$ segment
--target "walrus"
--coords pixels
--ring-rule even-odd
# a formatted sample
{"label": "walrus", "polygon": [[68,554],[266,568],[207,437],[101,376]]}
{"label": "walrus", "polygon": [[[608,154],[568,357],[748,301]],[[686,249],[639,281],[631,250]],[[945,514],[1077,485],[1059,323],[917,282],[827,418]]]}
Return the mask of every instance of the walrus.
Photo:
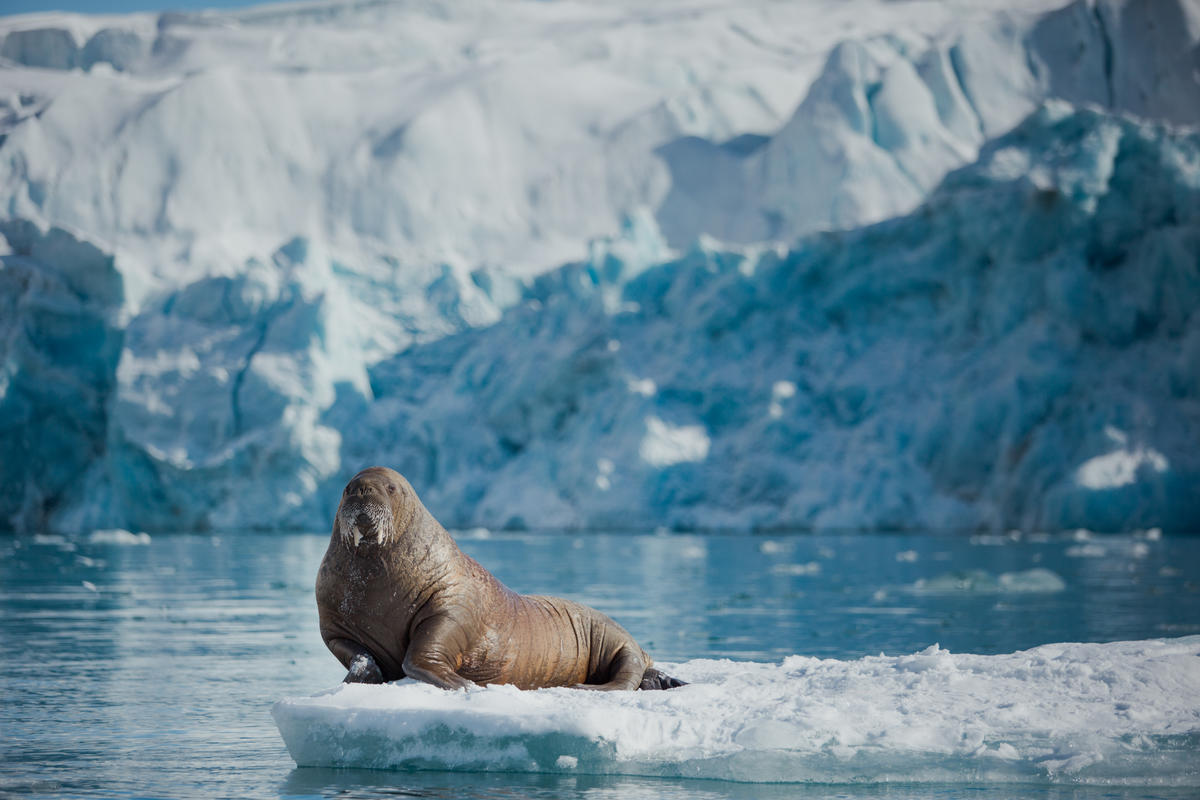
{"label": "walrus", "polygon": [[408,481],[393,469],[372,466],[358,473],[345,488],[333,525],[330,542],[317,576],[316,595],[322,639],[348,672],[344,682],[381,683],[407,676],[448,690],[488,684],[509,684],[524,689],[563,686],[602,690],[668,689],[685,684],[654,668],[652,660],[627,631],[609,617],[582,604],[555,597],[516,594],[465,553],[425,507]]}

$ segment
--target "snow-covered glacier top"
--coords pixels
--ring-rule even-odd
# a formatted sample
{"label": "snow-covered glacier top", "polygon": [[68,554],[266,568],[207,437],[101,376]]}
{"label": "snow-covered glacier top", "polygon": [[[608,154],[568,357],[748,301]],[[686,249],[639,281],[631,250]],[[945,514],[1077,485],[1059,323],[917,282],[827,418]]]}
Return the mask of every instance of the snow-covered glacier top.
{"label": "snow-covered glacier top", "polygon": [[726,527],[1194,527],[1197,468],[1197,143],[1200,12],[1192,2],[860,2],[844,3],[481,3],[301,3],[230,12],[95,17],[55,14],[0,18],[0,433],[0,526],[152,529],[323,526],[345,478],[372,462],[401,468],[448,524]]}
{"label": "snow-covered glacier top", "polygon": [[[669,239],[685,245],[700,232],[747,240],[872,221],[912,208],[947,169],[969,161],[983,140],[1013,125],[1049,92],[1192,122],[1200,105],[1187,66],[1197,15],[1191,4],[1168,1],[1148,21],[1142,4],[1075,4],[1047,16],[1062,0],[1009,2],[701,3],[542,3],[505,1],[477,3],[312,2],[235,11],[110,17],[46,14],[0,19],[0,56],[9,61],[0,79],[0,126],[7,137],[0,155],[0,206],[7,214],[74,228],[116,249],[136,300],[152,285],[232,270],[251,256],[262,258],[298,235],[329,248],[351,265],[394,257],[407,267],[437,261],[529,272],[579,257],[588,238],[616,233],[621,215],[642,206],[658,210]],[[1129,87],[1106,88],[1105,65]],[[797,171],[806,173],[804,201],[793,191]],[[766,137],[772,141],[757,154],[744,151]],[[701,155],[716,166],[693,170]]]}

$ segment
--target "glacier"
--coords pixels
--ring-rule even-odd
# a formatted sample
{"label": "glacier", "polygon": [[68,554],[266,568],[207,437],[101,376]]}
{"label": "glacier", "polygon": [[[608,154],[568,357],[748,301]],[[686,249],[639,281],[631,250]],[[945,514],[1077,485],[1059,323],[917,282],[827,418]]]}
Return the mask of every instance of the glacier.
{"label": "glacier", "polygon": [[399,467],[447,525],[504,527],[1197,529],[1197,234],[1200,13],[1192,2],[1042,1],[887,5],[701,7],[679,0],[649,14],[630,3],[600,6],[304,3],[227,12],[96,17],[52,13],[0,18],[0,359],[1,528],[76,531],[324,527],[345,479],[371,462]]}
{"label": "glacier", "polygon": [[[1056,529],[1195,528],[1200,369],[1200,135],[1101,111],[1051,103],[986,147],[976,164],[952,173],[917,212],[876,225],[801,239],[794,247],[728,248],[708,240],[673,259],[648,213],[629,217],[622,237],[593,243],[590,257],[522,283],[460,281],[447,270],[409,318],[402,290],[352,276],[300,239],[232,277],[202,278],[128,320],[104,427],[89,441],[99,456],[86,472],[89,491],[53,506],[52,528],[302,527],[329,517],[341,484],[364,463],[390,463],[410,477],[434,512],[450,525],[731,528]],[[430,337],[429,305],[472,322]],[[497,315],[488,291],[520,297]],[[394,356],[376,337],[411,342]],[[22,474],[40,492],[39,474]]]}
{"label": "glacier", "polygon": [[[1200,334],[1194,312],[1200,297],[1200,138],[1105,113],[1050,104],[987,147],[978,163],[952,174],[916,213],[873,226],[805,239],[789,250],[738,251],[702,244],[678,259],[651,265],[598,248],[590,260],[541,277],[527,302],[490,327],[448,337],[380,363],[370,371],[375,400],[365,417],[379,432],[349,460],[358,463],[384,452],[416,479],[434,508],[475,511],[464,523],[695,527],[1116,529],[1141,526],[1195,531],[1200,520],[1194,499],[1200,422],[1193,403],[1200,376]],[[652,236],[646,219],[632,237]]]}
{"label": "glacier", "polygon": [[768,783],[946,783],[1008,782],[1079,785],[1197,786],[1200,776],[1193,762],[1200,705],[1200,674],[1191,665],[1200,653],[1200,636],[1176,639],[1096,644],[1052,644],[1005,655],[954,654],[935,645],[911,655],[873,656],[848,661],[792,656],[777,664],[700,659],[669,666],[692,683],[668,692],[590,692],[556,688],[522,692],[506,685],[448,692],[409,679],[377,686],[346,684],[310,697],[287,698],[275,704],[271,712],[293,758],[301,766],[636,775]]}

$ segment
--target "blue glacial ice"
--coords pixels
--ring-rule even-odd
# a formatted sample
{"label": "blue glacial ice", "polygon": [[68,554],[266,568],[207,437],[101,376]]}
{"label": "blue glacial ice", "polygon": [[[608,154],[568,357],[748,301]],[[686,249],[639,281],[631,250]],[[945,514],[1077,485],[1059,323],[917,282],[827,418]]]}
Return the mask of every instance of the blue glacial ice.
{"label": "blue glacial ice", "polygon": [[116,372],[124,340],[124,282],[111,256],[59,227],[41,231],[31,223],[11,219],[0,223],[0,233],[7,245],[0,259],[0,454],[0,519],[36,529],[46,528],[54,514],[81,495],[87,471],[103,458],[109,423],[109,405],[118,388]]}
{"label": "blue glacial ice", "polygon": [[294,760],[301,766],[619,774],[720,779],[753,782],[1007,782],[1200,786],[1194,757],[1200,706],[1200,636],[1179,639],[1097,644],[1053,644],[1003,655],[956,655],[935,645],[912,655],[875,656],[849,661],[792,656],[777,664],[702,659],[669,666],[691,685],[666,692],[590,692],[560,688],[522,692],[506,685],[451,692],[409,680],[376,686],[346,684],[310,697],[287,698],[271,711]]}
{"label": "blue glacial ice", "polygon": [[[983,148],[977,163],[950,174],[916,212],[877,225],[804,238],[791,247],[731,248],[706,239],[673,258],[648,213],[629,216],[623,236],[594,242],[588,258],[522,282],[503,272],[434,264],[409,284],[391,261],[354,268],[302,237],[228,275],[208,276],[147,297],[130,316],[113,259],[62,231],[7,225],[5,347],[4,426],[25,436],[64,435],[47,470],[11,466],[0,517],[9,525],[65,529],[323,528],[344,480],[367,463],[391,464],[409,476],[435,514],[451,525],[1008,529],[1198,528],[1200,337],[1200,135],[1097,110],[1050,103]],[[50,454],[6,437],[4,464]],[[65,318],[89,333],[61,342],[39,334]]]}

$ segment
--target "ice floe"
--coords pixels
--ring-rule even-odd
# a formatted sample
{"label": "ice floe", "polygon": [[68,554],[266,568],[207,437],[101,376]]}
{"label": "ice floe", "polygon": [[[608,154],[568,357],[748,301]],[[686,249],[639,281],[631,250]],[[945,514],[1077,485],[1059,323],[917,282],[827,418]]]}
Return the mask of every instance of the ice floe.
{"label": "ice floe", "polygon": [[777,664],[703,659],[669,666],[691,685],[667,692],[598,693],[566,689],[525,692],[502,686],[450,692],[408,680],[380,686],[344,685],[313,696],[281,700],[271,710],[292,756],[299,765],[404,769],[489,770],[699,777],[756,782],[938,782],[1019,781],[1200,786],[1195,754],[1200,738],[1200,636],[1186,638],[1098,644],[1051,644],[1005,655],[959,655],[934,646],[910,655],[866,657],[848,661],[792,656]]}

